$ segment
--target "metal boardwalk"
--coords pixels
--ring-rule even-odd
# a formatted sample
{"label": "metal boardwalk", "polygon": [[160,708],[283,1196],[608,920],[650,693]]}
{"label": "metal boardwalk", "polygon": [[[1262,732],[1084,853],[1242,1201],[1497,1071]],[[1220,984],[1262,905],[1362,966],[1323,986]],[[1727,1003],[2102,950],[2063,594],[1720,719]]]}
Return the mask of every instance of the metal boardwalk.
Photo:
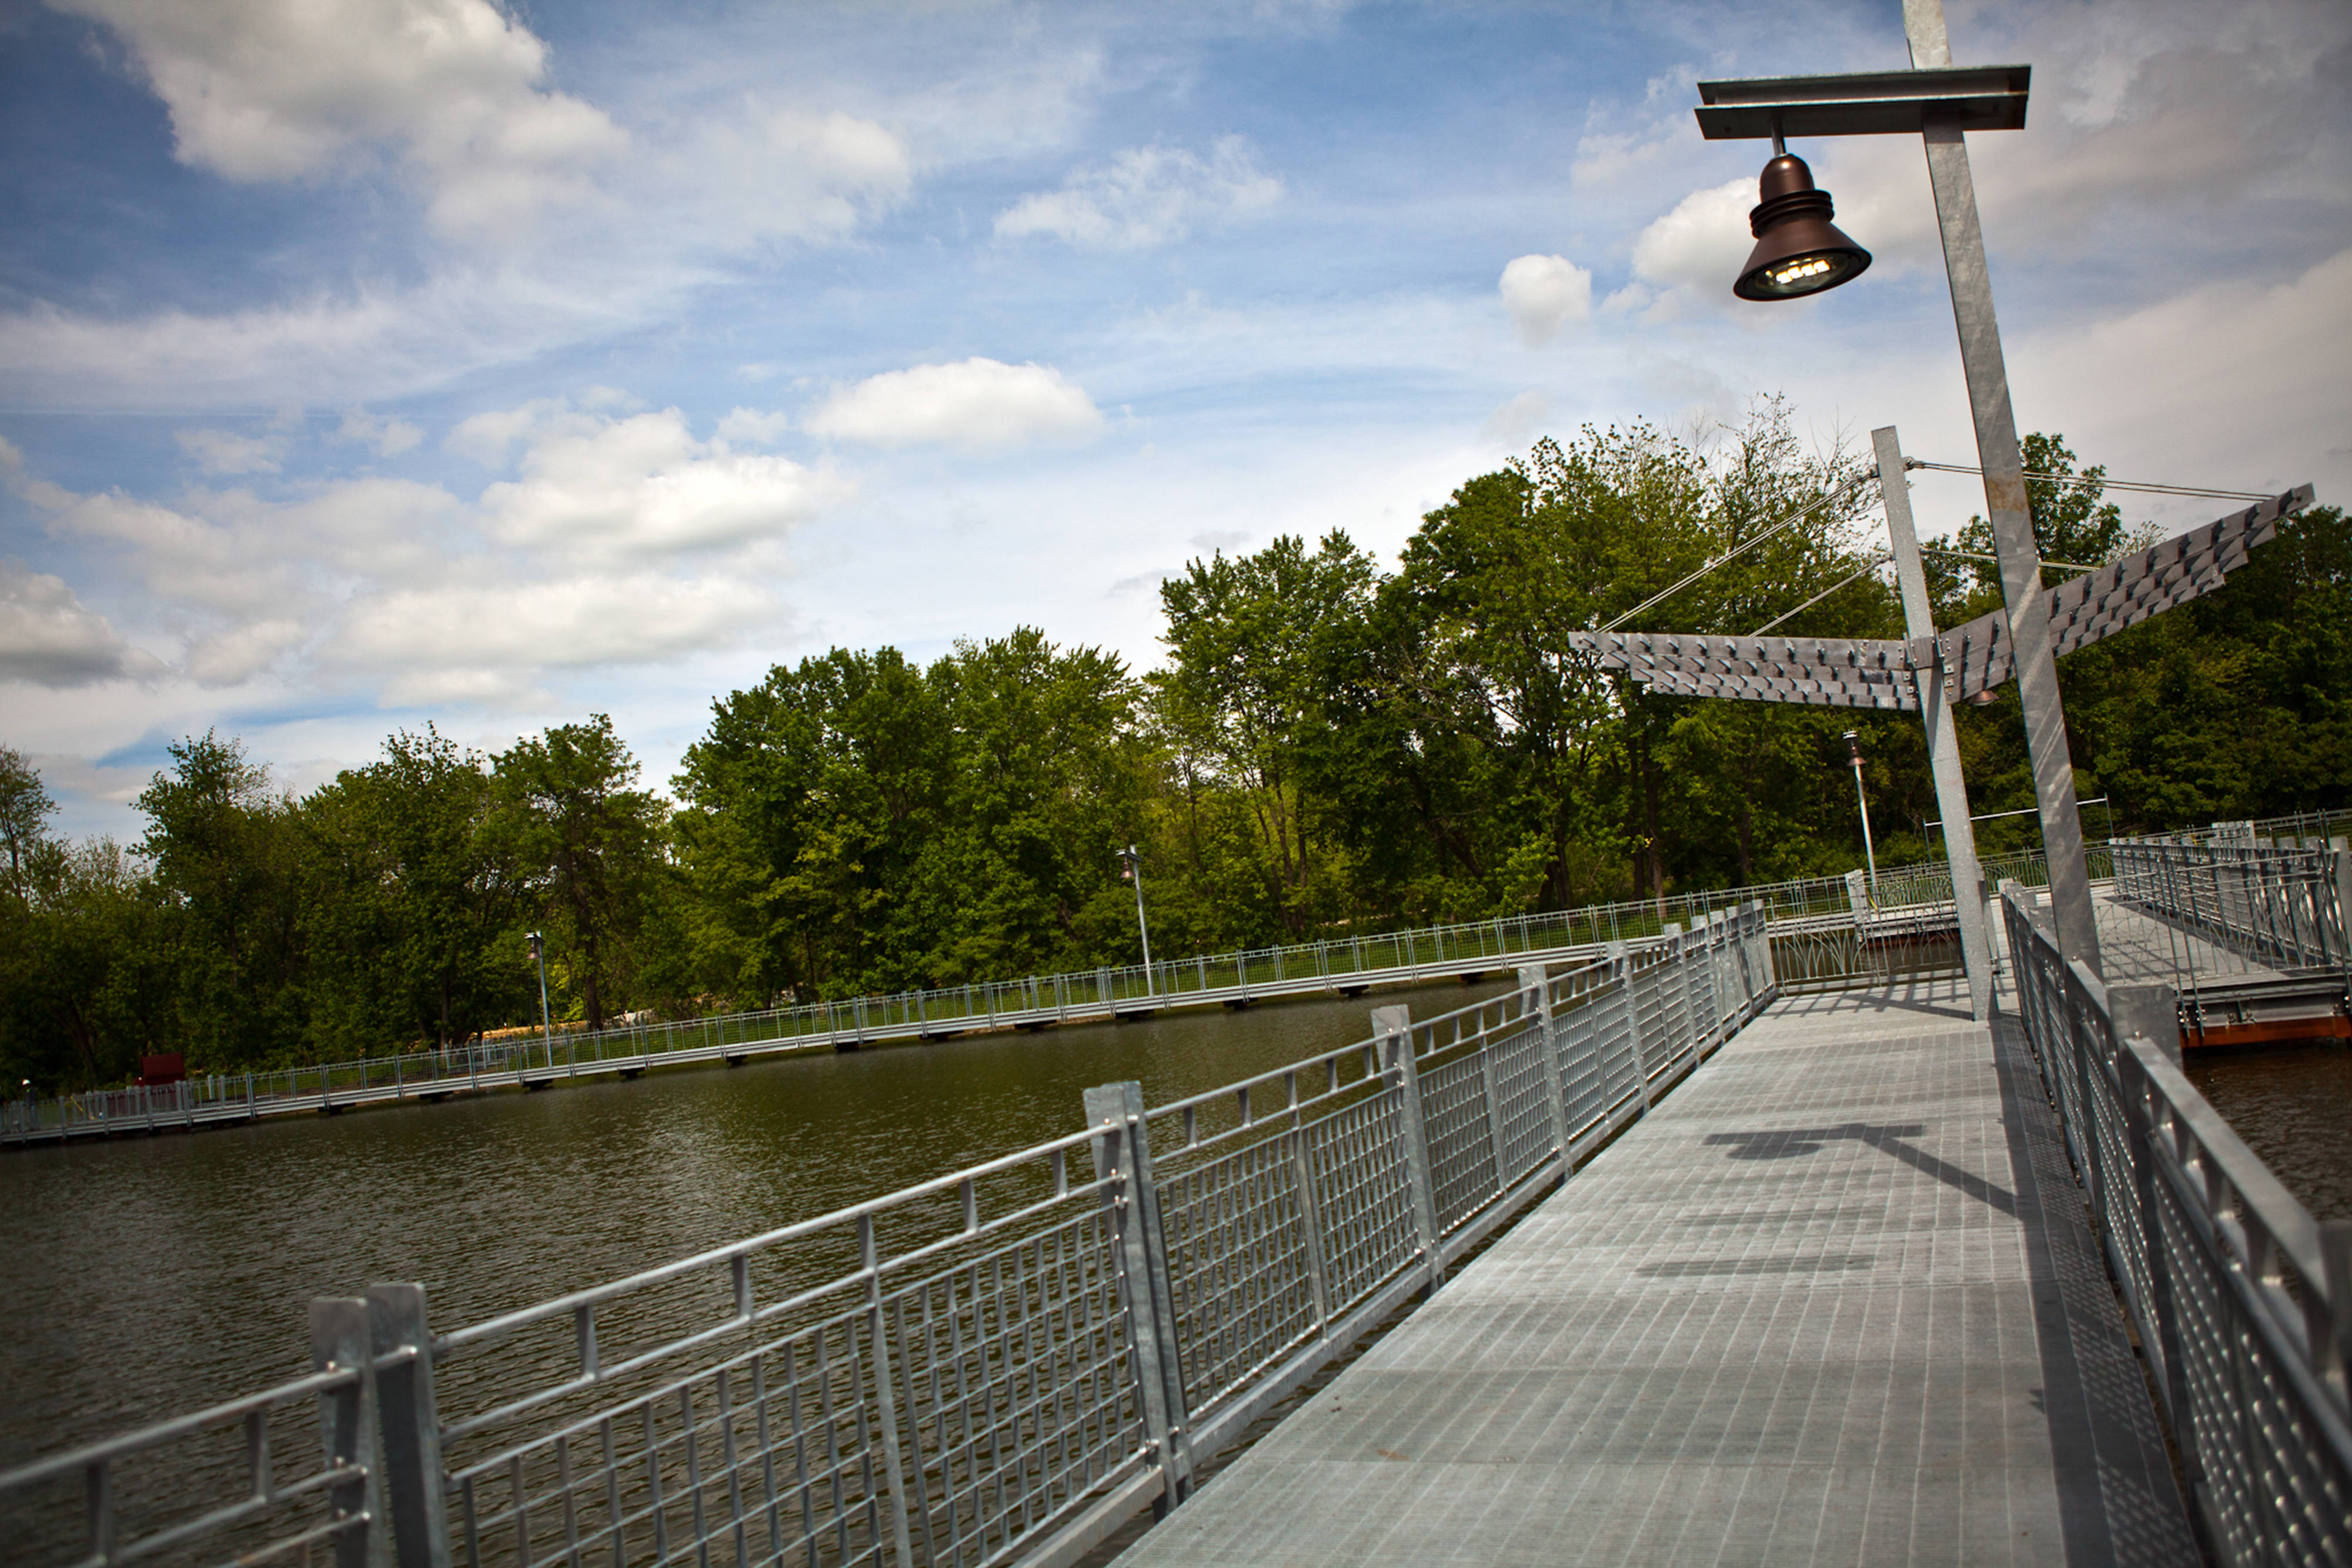
{"label": "metal boardwalk", "polygon": [[2151,1405],[2031,1054],[2013,1018],[1973,1025],[1958,981],[1780,1001],[1346,1372],[1120,1557],[1122,1568],[1251,1563],[2187,1563],[2200,1560]]}

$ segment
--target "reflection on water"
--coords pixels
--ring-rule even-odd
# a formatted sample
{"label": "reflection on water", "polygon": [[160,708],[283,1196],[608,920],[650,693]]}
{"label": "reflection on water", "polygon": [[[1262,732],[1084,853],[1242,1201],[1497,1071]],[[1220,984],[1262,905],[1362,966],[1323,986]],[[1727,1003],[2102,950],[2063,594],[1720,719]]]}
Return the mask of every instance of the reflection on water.
{"label": "reflection on water", "polygon": [[1193,1011],[1148,1020],[756,1062],[741,1070],[681,1071],[331,1118],[290,1118],[219,1132],[37,1149],[0,1155],[0,1468],[305,1373],[309,1298],[359,1293],[372,1281],[422,1280],[440,1331],[846,1205],[1077,1129],[1086,1086],[1136,1078],[1153,1104],[1368,1037],[1372,1003],[1407,1001],[1418,1019],[1498,992],[1501,979],[1354,998],[1269,1004],[1241,1013]]}
{"label": "reflection on water", "polygon": [[2317,1219],[2352,1219],[2352,1051],[2334,1046],[2307,1045],[2231,1051],[2191,1051],[2187,1059],[2187,1075],[2252,1149]]}

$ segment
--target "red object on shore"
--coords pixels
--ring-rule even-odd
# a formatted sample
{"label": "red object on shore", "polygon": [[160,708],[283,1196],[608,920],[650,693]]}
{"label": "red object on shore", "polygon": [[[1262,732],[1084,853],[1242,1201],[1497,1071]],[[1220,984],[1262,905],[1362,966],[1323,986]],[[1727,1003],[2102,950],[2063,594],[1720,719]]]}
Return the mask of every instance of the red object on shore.
{"label": "red object on shore", "polygon": [[186,1076],[184,1053],[143,1055],[141,1059],[142,1066],[138,1084],[146,1087],[160,1086],[183,1082]]}

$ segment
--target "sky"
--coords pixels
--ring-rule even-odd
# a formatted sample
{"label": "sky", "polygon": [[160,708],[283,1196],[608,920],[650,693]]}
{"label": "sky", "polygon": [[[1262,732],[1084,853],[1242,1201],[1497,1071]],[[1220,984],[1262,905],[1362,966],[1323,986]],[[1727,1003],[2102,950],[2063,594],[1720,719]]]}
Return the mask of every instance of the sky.
{"label": "sky", "polygon": [[[1424,513],[1544,436],[1646,421],[1703,445],[1774,393],[1821,452],[1894,423],[1913,456],[1976,461],[1921,148],[1905,137],[1796,143],[1875,265],[1856,283],[1806,302],[1734,300],[1763,145],[1700,140],[1696,80],[1907,67],[1899,0],[1804,4],[912,3],[626,5],[581,0],[21,0],[0,7],[0,739],[38,767],[69,833],[140,834],[133,800],[180,738],[217,730],[301,791],[426,724],[476,749],[605,712],[663,789],[719,696],[827,648],[894,645],[922,661],[1025,623],[1150,669],[1162,657],[1157,584],[1192,558],[1339,528],[1391,563]],[[2340,504],[2352,479],[2352,8],[2334,0],[1947,3],[1954,61],[2033,67],[2029,125],[1969,141],[2018,418],[2124,478],[2272,493],[2304,481]],[[1918,479],[1922,528],[1941,533],[1982,507],[1971,478]],[[2132,520],[2194,527],[2223,503],[2126,500]]]}

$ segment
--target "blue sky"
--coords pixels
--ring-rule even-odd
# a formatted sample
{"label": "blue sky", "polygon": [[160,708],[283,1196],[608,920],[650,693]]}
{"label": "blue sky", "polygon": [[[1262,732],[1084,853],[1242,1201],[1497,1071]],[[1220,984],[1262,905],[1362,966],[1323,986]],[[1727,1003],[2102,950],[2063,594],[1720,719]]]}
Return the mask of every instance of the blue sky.
{"label": "blue sky", "polygon": [[[0,14],[0,739],[35,759],[76,831],[136,835],[129,802],[178,737],[219,727],[299,789],[373,757],[385,733],[426,723],[486,750],[548,724],[609,711],[660,784],[719,695],[811,652],[891,643],[921,658],[1022,623],[1155,662],[1158,580],[1193,556],[1338,527],[1390,557],[1428,508],[1543,434],[1646,419],[1703,442],[1759,393],[1784,393],[1823,448],[1895,423],[1916,455],[1974,460],[1920,150],[1895,138],[1800,144],[1875,266],[1858,284],[1801,305],[1742,306],[1729,297],[1762,148],[1701,142],[1690,112],[1696,78],[1906,66],[1898,0],[1802,6],[1253,4],[487,5],[484,0],[58,0]],[[2035,67],[2030,128],[1971,142],[2020,417],[2122,476],[2234,488],[2352,488],[2351,8],[2331,3],[1954,4],[1954,58]],[[1970,481],[1933,478],[1916,499],[1931,530],[1972,510]],[[2194,502],[2136,513],[2179,528],[2220,510]]]}

